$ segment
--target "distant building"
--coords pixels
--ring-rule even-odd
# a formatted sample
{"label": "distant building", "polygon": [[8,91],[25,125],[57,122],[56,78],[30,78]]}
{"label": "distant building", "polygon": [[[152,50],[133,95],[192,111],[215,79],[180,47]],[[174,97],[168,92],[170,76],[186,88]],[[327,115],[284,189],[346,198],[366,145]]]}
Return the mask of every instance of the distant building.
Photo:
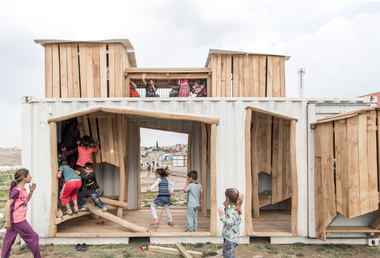
{"label": "distant building", "polygon": [[[376,99],[377,103],[377,106],[380,106],[379,99],[380,101],[380,92],[375,92],[377,93],[367,94],[362,96],[358,96],[361,97],[372,96],[377,98],[377,101]],[[372,102],[372,99],[371,100]]]}

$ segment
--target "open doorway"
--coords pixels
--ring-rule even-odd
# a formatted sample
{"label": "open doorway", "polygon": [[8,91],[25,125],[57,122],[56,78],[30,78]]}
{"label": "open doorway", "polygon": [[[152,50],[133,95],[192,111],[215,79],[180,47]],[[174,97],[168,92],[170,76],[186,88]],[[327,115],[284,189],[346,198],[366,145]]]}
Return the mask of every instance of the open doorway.
{"label": "open doorway", "polygon": [[[187,198],[187,194],[183,192],[186,183],[188,170],[188,145],[189,135],[186,133],[181,133],[169,131],[157,130],[146,128],[140,128],[141,141],[140,146],[140,180],[141,202],[141,208],[150,208],[151,204],[158,195],[158,186],[152,189],[151,188],[156,181],[155,169],[168,167],[170,174],[166,179],[169,181],[174,183],[174,191],[172,196],[170,199],[170,208],[180,208],[186,207]],[[149,188],[152,192],[146,192]]]}

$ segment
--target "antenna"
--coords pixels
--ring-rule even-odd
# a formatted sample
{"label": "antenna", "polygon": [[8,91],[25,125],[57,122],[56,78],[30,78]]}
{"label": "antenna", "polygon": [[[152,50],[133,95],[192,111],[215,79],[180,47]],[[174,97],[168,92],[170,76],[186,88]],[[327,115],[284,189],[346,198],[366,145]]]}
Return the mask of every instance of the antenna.
{"label": "antenna", "polygon": [[299,82],[299,97],[303,98],[304,89],[305,85],[304,87],[304,80],[305,68],[300,68],[299,70],[298,68]]}

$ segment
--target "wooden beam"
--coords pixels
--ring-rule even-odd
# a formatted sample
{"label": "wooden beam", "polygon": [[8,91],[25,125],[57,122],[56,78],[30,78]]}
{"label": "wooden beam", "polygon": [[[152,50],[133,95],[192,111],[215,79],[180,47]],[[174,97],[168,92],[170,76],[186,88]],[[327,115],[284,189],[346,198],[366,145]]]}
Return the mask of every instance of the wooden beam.
{"label": "wooden beam", "polygon": [[55,122],[49,124],[50,130],[50,152],[51,174],[51,195],[50,212],[49,229],[48,236],[51,237],[55,237],[55,236],[57,232],[57,227],[55,223],[55,220],[57,216],[58,194],[58,182],[57,175],[58,169],[57,156],[57,127]]}
{"label": "wooden beam", "polygon": [[202,207],[202,216],[207,217],[207,166],[207,127],[205,123],[200,123],[201,130],[201,140],[200,145],[201,143],[201,155],[200,159],[201,169],[201,179],[203,191],[203,203],[201,209]]}
{"label": "wooden beam", "polygon": [[188,258],[192,258],[192,257],[188,251],[178,242],[176,242],[175,245],[178,250],[183,257]]}
{"label": "wooden beam", "polygon": [[95,107],[97,108],[93,108],[76,112],[67,115],[59,116],[54,118],[48,119],[48,123],[54,122],[58,122],[71,119],[72,118],[76,118],[85,115],[101,111],[101,107]]}
{"label": "wooden beam", "polygon": [[216,160],[216,141],[217,125],[212,123],[211,128],[211,157],[210,157],[211,183],[211,205],[210,226],[210,232],[212,236],[216,236],[217,232],[217,219],[218,221],[217,214],[217,181]]}
{"label": "wooden beam", "polygon": [[246,109],[250,109],[256,112],[268,115],[282,119],[287,120],[296,120],[294,121],[298,122],[298,119],[294,117],[292,117],[275,112],[255,107],[247,106]]}
{"label": "wooden beam", "polygon": [[124,202],[118,201],[111,199],[103,197],[100,197],[100,200],[104,203],[120,207],[124,209],[128,209],[128,203]]}
{"label": "wooden beam", "polygon": [[344,117],[348,115],[355,115],[369,111],[374,110],[375,110],[379,107],[368,107],[370,108],[365,108],[357,110],[341,113],[325,117],[317,120],[318,122],[321,121],[333,119],[333,118],[340,119],[340,117]]}
{"label": "wooden beam", "polygon": [[127,202],[128,202],[128,191],[129,173],[130,153],[129,139],[129,135],[130,129],[129,131],[130,126],[130,122],[128,118],[126,117],[124,117],[125,131],[125,144],[126,148],[125,155],[125,187],[126,185],[125,192],[124,201]]}
{"label": "wooden beam", "polygon": [[137,158],[136,162],[137,170],[136,169],[137,173],[137,209],[141,209],[141,190],[140,173],[140,158],[141,160],[140,153],[140,147],[141,143],[140,134],[140,128],[141,127],[137,126]]}
{"label": "wooden beam", "polygon": [[351,118],[357,116],[357,114],[349,114],[351,115],[342,116],[338,118],[334,118],[323,120],[316,122],[310,124],[312,125],[310,125],[313,130],[317,125],[330,122],[346,119]]}
{"label": "wooden beam", "polygon": [[252,190],[251,179],[252,181],[251,172],[252,167],[251,158],[251,130],[252,110],[248,109],[246,110],[245,131],[245,172],[246,180],[245,178],[246,185],[246,189],[245,212],[245,222],[246,234],[249,236],[253,234],[252,215],[252,204],[251,200],[252,196]]}
{"label": "wooden beam", "polygon": [[[123,145],[125,144],[123,141],[123,132],[122,119],[122,115],[118,115],[117,118],[117,124],[118,138],[119,164],[120,176],[119,197],[119,202],[124,202],[126,185],[124,184],[126,183],[125,176],[125,171],[124,156]],[[117,216],[121,218],[122,218],[123,214],[123,207],[119,207],[117,211]],[[138,162],[138,167],[140,167]],[[138,190],[141,192],[141,189]],[[138,146],[139,148],[140,150],[140,146]]]}
{"label": "wooden beam", "polygon": [[76,214],[71,215],[73,216],[65,215],[61,217],[57,217],[55,220],[55,224],[57,225],[67,221],[73,219],[87,215],[89,215],[92,213],[89,211],[85,211],[87,212],[80,212]]}
{"label": "wooden beam", "polygon": [[52,44],[52,65],[53,69],[52,80],[53,78],[52,85],[53,85],[52,92],[52,97],[55,98],[59,98],[61,97],[60,90],[60,71],[59,52],[59,48],[58,44]]}
{"label": "wooden beam", "polygon": [[293,236],[297,236],[298,222],[297,224],[298,214],[298,183],[297,166],[296,155],[297,157],[296,150],[296,122],[297,121],[293,120],[290,123],[290,159],[291,181],[292,194],[291,211],[291,232]]}
{"label": "wooden beam", "polygon": [[[207,74],[147,74],[146,76],[146,80],[153,79],[159,80],[176,79],[206,79],[210,76]],[[126,79],[138,80],[141,79],[141,74],[128,74],[126,77]]]}
{"label": "wooden beam", "polygon": [[188,174],[191,170],[191,154],[192,148],[191,150],[192,146],[192,133],[189,133],[188,136],[188,140],[187,157],[187,172]]}
{"label": "wooden beam", "polygon": [[[259,158],[258,160],[259,155],[258,150],[260,150],[261,146],[261,144],[259,145],[261,142],[261,138],[259,136],[259,131],[260,133],[261,129],[259,126],[259,113],[255,112],[252,112],[252,121],[253,127],[251,136],[251,140],[250,144],[251,148],[251,172],[250,170],[252,177],[252,204],[251,208],[253,209],[253,217],[258,219],[260,215],[259,208],[258,185],[259,184],[258,180],[259,168]],[[247,123],[246,126],[248,126]]]}
{"label": "wooden beam", "polygon": [[52,44],[45,44],[45,98],[52,98],[53,96],[53,68],[52,49]]}
{"label": "wooden beam", "polygon": [[327,233],[380,233],[380,230],[378,229],[374,229],[370,227],[360,226],[329,226],[326,230]]}
{"label": "wooden beam", "polygon": [[[181,254],[179,250],[174,248],[170,248],[158,246],[149,246],[148,249],[150,252],[154,252],[168,254],[176,255],[180,256]],[[201,258],[203,257],[203,253],[202,252],[192,251],[187,251],[191,256],[192,257],[197,258]]]}
{"label": "wooden beam", "polygon": [[131,67],[125,69],[125,74],[136,73],[140,74],[140,79],[142,73],[168,73],[208,73],[213,71],[209,68],[205,67],[197,68],[139,68]]}

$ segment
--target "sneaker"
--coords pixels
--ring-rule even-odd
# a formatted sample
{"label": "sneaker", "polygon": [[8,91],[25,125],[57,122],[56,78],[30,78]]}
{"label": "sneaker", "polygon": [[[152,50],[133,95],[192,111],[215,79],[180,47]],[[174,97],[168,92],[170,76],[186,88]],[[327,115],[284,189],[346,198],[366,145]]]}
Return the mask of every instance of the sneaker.
{"label": "sneaker", "polygon": [[89,211],[89,208],[84,206],[82,208],[77,211],[80,212],[84,212]]}
{"label": "sneaker", "polygon": [[102,209],[103,212],[107,212],[107,210],[106,206],[103,206]]}

